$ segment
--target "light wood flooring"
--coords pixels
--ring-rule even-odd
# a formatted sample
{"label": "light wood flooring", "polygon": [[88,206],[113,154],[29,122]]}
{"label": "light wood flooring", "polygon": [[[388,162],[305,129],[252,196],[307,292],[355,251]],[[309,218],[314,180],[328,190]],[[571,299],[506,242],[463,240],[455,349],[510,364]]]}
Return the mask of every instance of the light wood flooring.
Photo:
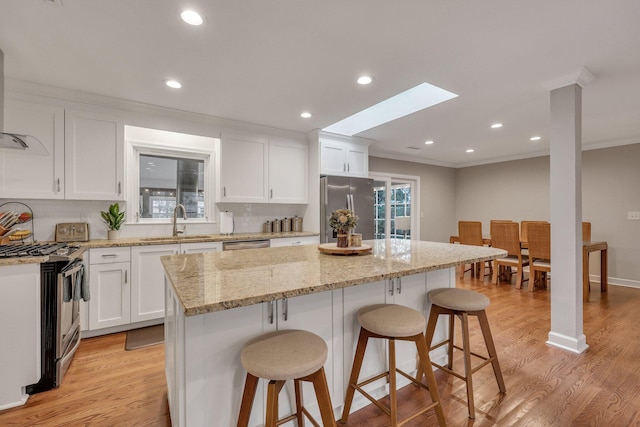
{"label": "light wood flooring", "polygon": [[[532,294],[507,284],[496,286],[473,279],[464,279],[457,286],[483,292],[491,298],[491,304],[487,310],[507,388],[506,395],[500,395],[490,366],[483,368],[474,375],[477,417],[475,421],[467,418],[465,387],[463,381],[436,372],[448,426],[634,426],[640,424],[640,289],[611,286],[608,294],[601,294],[594,284],[588,303],[584,304],[585,332],[589,349],[580,356],[545,345],[550,327],[548,291],[542,290]],[[170,426],[164,371],[164,345],[158,345],[132,351],[124,351],[125,333],[83,340],[61,388],[32,396],[25,406],[0,412],[0,426]],[[350,415],[348,427],[388,427],[388,420],[374,405]],[[408,386],[400,391],[400,413],[409,412],[425,397],[418,387]],[[429,414],[413,421],[409,426],[436,426],[435,416]],[[475,318],[472,323],[472,344],[478,352],[483,350]],[[210,425],[214,427],[218,427],[213,419]]]}

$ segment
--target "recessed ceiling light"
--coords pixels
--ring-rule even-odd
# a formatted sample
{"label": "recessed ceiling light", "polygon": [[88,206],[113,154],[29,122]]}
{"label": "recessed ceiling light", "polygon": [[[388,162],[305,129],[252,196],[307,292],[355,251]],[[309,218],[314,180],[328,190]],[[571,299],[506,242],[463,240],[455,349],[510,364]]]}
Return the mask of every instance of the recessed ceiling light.
{"label": "recessed ceiling light", "polygon": [[472,153],[476,150],[472,149],[467,149],[466,152],[468,153]]}
{"label": "recessed ceiling light", "polygon": [[166,80],[165,82],[166,86],[170,87],[171,88],[178,89],[182,87],[182,84],[179,82],[175,80]]}
{"label": "recessed ceiling light", "polygon": [[504,125],[501,123],[495,123],[491,125],[491,128],[495,129],[500,128]]}
{"label": "recessed ceiling light", "polygon": [[539,136],[534,136],[529,139],[532,141],[536,141],[541,140],[541,137]]}
{"label": "recessed ceiling light", "polygon": [[432,140],[428,140],[424,142],[425,145],[429,145],[434,144],[434,141]]}
{"label": "recessed ceiling light", "polygon": [[312,117],[312,114],[308,112],[302,112],[300,115],[300,117],[304,118],[308,118]]}
{"label": "recessed ceiling light", "polygon": [[180,16],[184,22],[190,25],[197,26],[201,25],[203,23],[203,19],[201,15],[195,11],[191,10],[185,10],[180,13]]}
{"label": "recessed ceiling light", "polygon": [[364,75],[357,79],[357,83],[361,85],[367,85],[371,83],[372,82],[372,78],[370,76]]}

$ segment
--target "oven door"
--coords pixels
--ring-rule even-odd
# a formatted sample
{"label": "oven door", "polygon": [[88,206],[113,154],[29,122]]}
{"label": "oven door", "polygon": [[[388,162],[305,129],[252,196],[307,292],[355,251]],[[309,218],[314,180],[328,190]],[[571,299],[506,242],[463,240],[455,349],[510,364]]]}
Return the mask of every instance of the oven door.
{"label": "oven door", "polygon": [[76,298],[76,294],[79,290],[79,281],[84,273],[84,265],[80,259],[62,270],[58,275],[57,285],[58,287],[57,298],[58,312],[56,342],[56,359],[60,359],[67,353],[69,349],[74,347],[75,341],[79,341],[79,298]]}

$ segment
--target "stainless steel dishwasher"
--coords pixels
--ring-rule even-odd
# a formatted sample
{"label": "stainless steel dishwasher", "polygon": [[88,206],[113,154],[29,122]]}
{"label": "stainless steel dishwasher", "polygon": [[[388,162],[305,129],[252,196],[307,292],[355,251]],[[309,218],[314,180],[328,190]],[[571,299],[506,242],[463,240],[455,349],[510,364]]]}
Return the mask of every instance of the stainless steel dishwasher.
{"label": "stainless steel dishwasher", "polygon": [[250,241],[233,241],[223,242],[223,251],[238,250],[245,249],[249,249],[270,248],[270,240],[252,240]]}

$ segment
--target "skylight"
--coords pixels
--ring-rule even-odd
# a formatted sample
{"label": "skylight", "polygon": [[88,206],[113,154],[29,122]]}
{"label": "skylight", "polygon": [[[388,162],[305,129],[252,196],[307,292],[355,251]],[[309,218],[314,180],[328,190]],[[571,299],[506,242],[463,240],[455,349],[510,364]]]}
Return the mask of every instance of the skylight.
{"label": "skylight", "polygon": [[323,129],[325,131],[343,135],[352,136],[385,123],[389,122],[413,113],[451,99],[457,97],[458,95],[438,87],[425,82],[357,113],[351,116],[339,121]]}

